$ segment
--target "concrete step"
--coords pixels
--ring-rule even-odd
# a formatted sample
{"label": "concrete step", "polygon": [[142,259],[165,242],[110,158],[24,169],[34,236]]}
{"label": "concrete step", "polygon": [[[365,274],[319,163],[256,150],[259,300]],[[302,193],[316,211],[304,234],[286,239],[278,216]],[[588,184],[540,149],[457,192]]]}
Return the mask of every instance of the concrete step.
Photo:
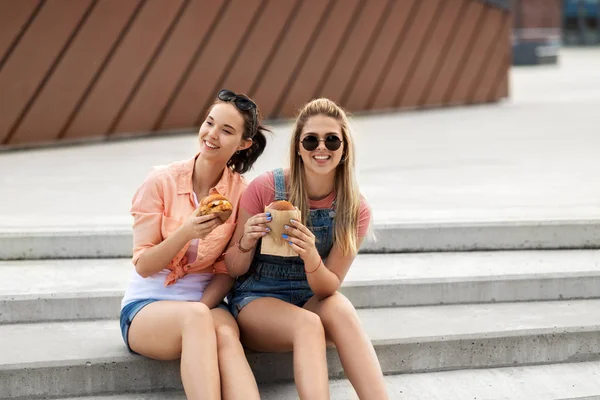
{"label": "concrete step", "polygon": [[[583,362],[566,364],[455,371],[428,373],[393,375],[385,376],[390,399],[417,400],[467,400],[471,399],[506,400],[600,400],[600,362]],[[63,399],[61,400],[185,400],[185,395],[180,391],[174,392],[123,394]],[[296,400],[298,397],[294,383],[260,384],[261,398],[265,400]],[[359,399],[347,379],[330,381],[330,392],[332,400],[350,400]]]}
{"label": "concrete step", "polygon": [[[588,361],[600,361],[600,300],[464,305],[370,309],[359,310],[359,316],[375,347],[385,374],[447,370]],[[130,354],[124,349],[117,320],[0,325],[0,398],[56,396],[80,396],[108,393],[180,389],[178,362],[158,362]],[[292,379],[292,359],[289,353],[280,354],[248,353],[248,358],[260,383],[280,382]],[[343,373],[335,350],[331,348],[328,354],[330,377],[339,379]]]}
{"label": "concrete step", "polygon": [[[600,250],[558,250],[554,251],[519,251],[391,254],[362,254],[357,257],[346,278],[342,290],[357,308],[365,308],[446,304],[600,298]],[[72,260],[0,261],[0,323],[35,322],[61,320],[118,318],[122,295],[131,275],[132,267],[129,259],[84,259]]]}
{"label": "concrete step", "polygon": [[[579,249],[600,248],[600,219],[581,220],[478,222],[463,222],[459,223],[445,222],[376,224],[374,228],[376,240],[367,239],[361,249],[363,253],[426,252],[443,251],[510,250],[535,249]],[[14,228],[0,228],[0,260],[131,257],[132,248],[131,228],[124,226],[93,227],[75,227],[26,229]]]}

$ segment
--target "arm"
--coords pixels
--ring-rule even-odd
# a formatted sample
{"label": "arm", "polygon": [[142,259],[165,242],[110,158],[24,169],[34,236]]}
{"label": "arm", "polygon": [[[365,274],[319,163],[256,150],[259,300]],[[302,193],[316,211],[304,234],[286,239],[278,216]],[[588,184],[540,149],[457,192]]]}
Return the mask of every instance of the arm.
{"label": "arm", "polygon": [[232,243],[240,244],[229,247],[224,256],[225,265],[230,276],[235,277],[241,276],[247,272],[254,256],[256,245],[259,239],[267,233],[269,228],[264,224],[270,220],[270,216],[264,213],[260,213],[256,215],[252,216],[245,209],[240,209],[239,217],[237,223],[236,229],[232,238]]}
{"label": "arm", "polygon": [[230,290],[235,280],[226,274],[216,274],[206,288],[204,292],[200,301],[209,307],[209,309],[215,308],[223,299],[227,294]]}
{"label": "arm", "polygon": [[[341,249],[335,244],[328,257],[327,265],[324,264],[315,246],[315,238],[311,231],[299,222],[294,221],[288,230],[290,244],[303,260],[305,264],[305,268],[309,285],[317,298],[322,299],[328,297],[337,291],[341,285],[357,253],[344,255]],[[360,237],[357,244],[359,248],[362,243],[364,237]]]}
{"label": "arm", "polygon": [[[323,299],[335,293],[340,287],[348,271],[356,256],[356,253],[344,255],[339,247],[335,244],[327,258],[327,264],[324,263],[316,251],[316,256],[308,262],[305,261],[305,269],[307,272],[307,278],[309,285],[317,298]],[[358,243],[358,247],[362,244],[363,238],[359,238]]]}

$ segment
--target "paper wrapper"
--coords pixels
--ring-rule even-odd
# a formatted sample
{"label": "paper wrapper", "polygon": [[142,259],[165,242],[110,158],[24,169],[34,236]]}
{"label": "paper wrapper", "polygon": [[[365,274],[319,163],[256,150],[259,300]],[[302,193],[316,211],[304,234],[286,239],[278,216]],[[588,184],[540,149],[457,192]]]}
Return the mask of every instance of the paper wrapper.
{"label": "paper wrapper", "polygon": [[285,257],[294,257],[298,256],[297,252],[292,248],[288,241],[282,238],[282,234],[287,232],[284,227],[285,224],[290,225],[290,220],[294,219],[300,222],[301,218],[301,214],[299,210],[288,210],[284,211],[278,210],[270,210],[265,207],[265,212],[271,212],[272,220],[268,225],[271,230],[267,235],[262,238],[261,250],[260,253],[264,255],[271,255]]}

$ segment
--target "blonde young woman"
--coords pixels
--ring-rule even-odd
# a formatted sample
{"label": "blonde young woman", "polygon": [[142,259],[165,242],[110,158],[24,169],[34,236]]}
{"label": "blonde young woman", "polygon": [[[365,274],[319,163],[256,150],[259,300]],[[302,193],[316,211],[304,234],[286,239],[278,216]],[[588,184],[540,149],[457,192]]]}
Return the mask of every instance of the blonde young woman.
{"label": "blonde young woman", "polygon": [[[326,338],[335,343],[346,375],[361,399],[386,399],[387,395],[381,368],[372,345],[361,325],[354,307],[338,290],[352,263],[369,227],[370,211],[359,191],[354,172],[355,152],[347,118],[343,110],[329,99],[317,99],[306,104],[297,118],[290,148],[290,169],[265,173],[252,181],[241,199],[238,224],[232,241],[238,245],[225,254],[225,263],[230,274],[238,278],[228,299],[231,310],[239,325],[244,345],[256,351],[275,352],[293,351],[294,376],[300,399],[328,399],[329,391],[326,352]],[[283,237],[300,256],[289,258],[260,254],[261,238],[267,234],[270,215],[263,208],[275,200],[287,200],[300,209],[303,221],[291,220]]]}
{"label": "blonde young woman", "polygon": [[[199,130],[200,152],[193,158],[154,169],[137,191],[132,202],[134,249],[133,262],[135,270],[122,302],[121,329],[124,341],[129,350],[147,357],[160,360],[180,359],[182,383],[188,399],[258,399],[258,389],[239,339],[239,332],[236,322],[222,301],[234,283],[220,258],[234,232],[240,198],[247,186],[241,175],[250,169],[265,148],[266,140],[256,104],[246,97],[227,90],[221,90]],[[227,198],[233,206],[233,215],[224,223],[214,214],[199,217],[195,212],[201,199],[208,195],[217,193]]]}

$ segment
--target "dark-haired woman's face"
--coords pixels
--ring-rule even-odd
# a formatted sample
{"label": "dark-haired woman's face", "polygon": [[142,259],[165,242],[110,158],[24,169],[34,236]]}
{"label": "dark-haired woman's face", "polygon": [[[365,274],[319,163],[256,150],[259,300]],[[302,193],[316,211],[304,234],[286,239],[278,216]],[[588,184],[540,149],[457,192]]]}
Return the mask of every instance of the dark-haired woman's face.
{"label": "dark-haired woman's face", "polygon": [[244,118],[234,105],[225,103],[217,103],[212,109],[200,127],[199,132],[200,152],[202,158],[210,159],[211,161],[227,163],[227,162],[237,150],[242,150],[251,146],[251,141],[243,140],[244,124]]}

